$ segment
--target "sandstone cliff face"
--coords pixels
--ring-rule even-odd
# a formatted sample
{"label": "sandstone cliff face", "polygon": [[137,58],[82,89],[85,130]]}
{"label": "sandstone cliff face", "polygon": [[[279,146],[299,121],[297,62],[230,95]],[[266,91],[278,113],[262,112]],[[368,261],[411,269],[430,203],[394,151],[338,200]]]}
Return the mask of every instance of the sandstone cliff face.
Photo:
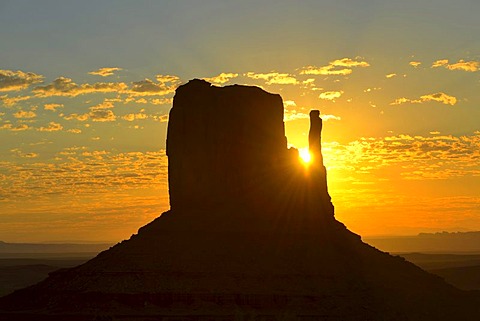
{"label": "sandstone cliff face", "polygon": [[253,195],[259,195],[262,183],[272,180],[275,173],[274,168],[285,158],[287,149],[283,123],[283,104],[280,96],[268,93],[258,88],[242,86],[216,87],[202,80],[194,80],[178,88],[170,114],[167,139],[167,152],[169,163],[169,181],[170,201],[172,209],[181,208],[217,208],[225,206],[241,206]]}

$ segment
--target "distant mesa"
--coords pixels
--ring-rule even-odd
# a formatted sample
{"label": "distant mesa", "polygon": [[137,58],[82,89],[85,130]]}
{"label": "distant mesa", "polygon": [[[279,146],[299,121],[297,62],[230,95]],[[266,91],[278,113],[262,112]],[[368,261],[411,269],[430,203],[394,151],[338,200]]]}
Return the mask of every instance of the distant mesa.
{"label": "distant mesa", "polygon": [[304,320],[374,320],[405,321],[477,320],[480,313],[480,297],[479,293],[462,291],[399,257],[390,256],[362,242],[360,238],[335,219],[321,149],[322,120],[318,111],[310,112],[309,148],[314,162],[308,167],[300,166],[297,149],[287,148],[283,119],[283,104],[280,96],[268,93],[257,87],[239,86],[216,87],[203,80],[193,80],[177,89],[170,114],[167,137],[167,147],[171,209],[139,230],[137,234],[105,251],[83,265],[53,272],[46,280],[0,299],[0,320]]}

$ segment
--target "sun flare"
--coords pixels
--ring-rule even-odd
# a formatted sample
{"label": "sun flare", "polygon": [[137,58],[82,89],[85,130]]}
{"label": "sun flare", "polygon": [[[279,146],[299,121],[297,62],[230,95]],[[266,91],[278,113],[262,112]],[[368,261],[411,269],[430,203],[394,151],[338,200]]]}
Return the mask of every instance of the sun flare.
{"label": "sun flare", "polygon": [[312,160],[311,154],[309,152],[308,148],[303,148],[299,149],[299,158],[302,163],[306,165],[308,165]]}

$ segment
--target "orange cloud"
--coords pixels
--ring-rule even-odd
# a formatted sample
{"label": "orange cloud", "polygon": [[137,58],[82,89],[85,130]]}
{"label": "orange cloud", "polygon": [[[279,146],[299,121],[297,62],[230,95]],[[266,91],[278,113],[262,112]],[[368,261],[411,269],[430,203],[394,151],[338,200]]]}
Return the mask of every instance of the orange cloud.
{"label": "orange cloud", "polygon": [[94,93],[98,93],[119,92],[126,91],[128,87],[126,84],[121,82],[117,83],[105,83],[83,84],[79,85],[73,82],[71,78],[59,77],[50,84],[45,86],[39,86],[35,87],[32,91],[39,97],[61,96],[74,97],[85,94]]}
{"label": "orange cloud", "polygon": [[439,67],[448,65],[449,61],[450,60],[444,59],[440,60],[438,60],[434,62],[433,61],[432,68],[437,68]]}
{"label": "orange cloud", "polygon": [[415,68],[416,68],[421,65],[421,62],[417,61],[410,61],[409,64],[411,66]]}
{"label": "orange cloud", "polygon": [[33,111],[25,111],[21,110],[17,112],[12,115],[16,118],[21,118],[26,119],[35,118],[37,116],[35,112]]}
{"label": "orange cloud", "polygon": [[0,92],[5,91],[18,91],[26,88],[33,84],[40,83],[42,82],[44,77],[41,75],[36,74],[32,72],[25,72],[18,70],[19,71],[5,70],[0,70]]}
{"label": "orange cloud", "polygon": [[443,103],[443,104],[454,105],[458,102],[457,101],[456,97],[441,92],[439,93],[431,94],[422,96],[419,98],[423,101],[435,101]]}
{"label": "orange cloud", "polygon": [[48,126],[49,127],[41,127],[36,130],[40,131],[45,132],[50,132],[59,131],[63,129],[63,126],[61,124],[53,122],[50,122]]}
{"label": "orange cloud", "polygon": [[159,75],[161,74],[155,76],[155,77],[158,83],[166,84],[168,83],[176,85],[177,84],[180,82],[180,78],[178,76],[170,75]]}
{"label": "orange cloud", "polygon": [[210,78],[202,78],[205,80],[211,83],[218,84],[224,84],[231,80],[232,79],[238,77],[238,73],[222,73],[218,75]]}
{"label": "orange cloud", "polygon": [[280,73],[276,72],[266,73],[262,73],[246,72],[245,76],[252,79],[261,79],[265,80],[267,85],[277,84],[284,85],[295,85],[299,83],[297,79],[294,76],[287,73]]}
{"label": "orange cloud", "polygon": [[104,68],[97,69],[99,70],[89,72],[88,74],[101,76],[104,77],[110,76],[114,74],[117,70],[118,71],[122,70],[122,68],[114,67],[104,67]]}
{"label": "orange cloud", "polygon": [[140,120],[147,119],[148,117],[148,115],[144,113],[140,112],[142,113],[133,113],[127,114],[123,116],[122,115],[122,119],[129,121]]}
{"label": "orange cloud", "polygon": [[432,68],[445,67],[446,69],[453,70],[458,70],[470,72],[475,72],[479,70],[480,70],[480,62],[476,61],[471,61],[459,60],[457,63],[449,64],[449,60],[443,59],[445,60],[439,60],[435,61],[432,65]]}
{"label": "orange cloud", "polygon": [[311,66],[307,66],[303,68],[300,72],[300,74],[307,75],[349,75],[354,71],[350,68],[357,67],[369,67],[370,65],[368,62],[360,60],[354,60],[350,58],[344,58],[342,59],[338,59],[330,62],[329,65],[320,67]]}
{"label": "orange cloud", "polygon": [[30,129],[30,127],[29,126],[25,124],[21,124],[14,126],[10,123],[6,123],[1,126],[0,125],[0,130],[3,129],[13,131],[22,131]]}
{"label": "orange cloud", "polygon": [[399,98],[398,98],[393,102],[389,104],[392,105],[399,105],[407,103],[418,104],[420,104],[426,102],[434,101],[442,103],[448,105],[455,105],[457,102],[457,98],[455,97],[442,92],[431,94],[421,96],[419,99],[411,99],[403,97]]}
{"label": "orange cloud", "polygon": [[64,106],[63,104],[59,104],[52,103],[48,104],[45,104],[44,106],[44,110],[55,111],[59,108],[63,108]]}
{"label": "orange cloud", "polygon": [[116,116],[111,109],[93,109],[88,113],[88,117],[92,120],[96,122],[109,122],[114,121],[116,120]]}
{"label": "orange cloud", "polygon": [[342,91],[328,91],[320,93],[319,98],[326,100],[332,100],[332,101],[336,99],[337,98],[341,97],[344,92]]}
{"label": "orange cloud", "polygon": [[132,83],[132,87],[127,91],[123,92],[133,95],[147,96],[152,95],[158,95],[162,96],[175,92],[175,85],[168,85],[164,82],[156,83],[146,77],[146,79]]}
{"label": "orange cloud", "polygon": [[0,101],[7,107],[11,107],[17,104],[18,102],[27,100],[31,98],[31,96],[20,96],[10,97],[7,95],[2,95],[4,96],[0,96]]}

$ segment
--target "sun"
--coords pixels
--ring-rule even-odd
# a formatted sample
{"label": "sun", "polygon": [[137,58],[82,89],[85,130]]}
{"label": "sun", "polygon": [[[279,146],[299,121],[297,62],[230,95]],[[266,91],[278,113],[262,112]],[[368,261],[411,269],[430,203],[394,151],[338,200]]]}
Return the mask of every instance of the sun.
{"label": "sun", "polygon": [[308,148],[300,148],[299,151],[299,158],[302,163],[306,165],[310,164],[312,160],[312,157],[310,153],[309,152]]}

